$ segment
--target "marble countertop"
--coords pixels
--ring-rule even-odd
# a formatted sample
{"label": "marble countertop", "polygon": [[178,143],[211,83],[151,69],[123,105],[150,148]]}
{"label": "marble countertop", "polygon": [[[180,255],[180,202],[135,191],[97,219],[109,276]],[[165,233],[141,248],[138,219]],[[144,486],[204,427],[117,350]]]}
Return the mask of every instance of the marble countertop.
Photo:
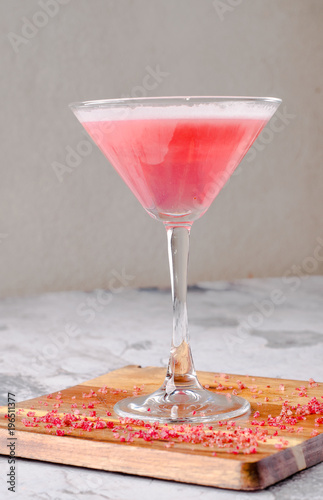
{"label": "marble countertop", "polygon": [[[0,301],[0,358],[1,404],[6,404],[8,391],[14,393],[19,401],[71,386],[128,364],[153,365],[166,366],[170,342],[171,318],[170,290],[145,289],[135,290],[125,288],[121,282],[113,291],[73,292],[54,293],[31,297],[4,299]],[[188,301],[191,341],[196,369],[201,370],[274,377],[323,380],[323,277],[313,277],[258,279],[229,282],[203,283],[189,289]],[[322,498],[323,478],[323,463],[304,471],[263,491],[247,493],[177,483],[26,460],[17,461],[17,491],[14,495],[6,490],[4,479],[7,458],[0,457],[1,471],[0,493],[2,498],[45,500],[72,500],[78,496],[86,500],[145,500],[171,498],[190,500],[199,498],[217,500],[299,500],[307,498],[318,500]]]}

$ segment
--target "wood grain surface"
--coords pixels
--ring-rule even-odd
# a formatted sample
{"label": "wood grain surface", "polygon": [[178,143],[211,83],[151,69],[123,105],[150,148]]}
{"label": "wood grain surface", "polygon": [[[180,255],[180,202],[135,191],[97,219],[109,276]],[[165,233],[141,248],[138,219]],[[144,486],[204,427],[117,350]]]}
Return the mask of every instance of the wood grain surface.
{"label": "wood grain surface", "polygon": [[[89,416],[90,409],[82,409],[82,404],[89,403],[90,399],[83,396],[92,389],[96,394],[95,415],[119,425],[119,420],[113,412],[113,405],[123,397],[133,396],[134,386],[142,387],[141,394],[147,394],[158,388],[164,380],[165,368],[128,366],[56,393],[50,398],[46,395],[16,404],[16,456],[50,462],[139,475],[196,484],[241,490],[253,490],[262,489],[323,460],[323,425],[315,426],[315,419],[319,415],[310,415],[295,425],[294,429],[279,431],[279,436],[272,436],[277,429],[266,424],[268,415],[279,416],[283,400],[288,399],[292,405],[305,405],[313,396],[322,401],[323,385],[309,386],[308,381],[299,381],[235,375],[224,376],[216,373],[198,372],[200,382],[216,392],[220,383],[224,388],[220,393],[227,394],[234,390],[251,402],[251,414],[236,420],[236,425],[250,428],[254,412],[260,411],[259,420],[265,420],[262,430],[268,429],[269,439],[259,443],[256,453],[248,454],[241,453],[233,454],[224,449],[177,441],[170,447],[165,446],[165,441],[159,440],[147,441],[135,438],[133,442],[121,442],[115,438],[111,429],[97,429],[90,432],[81,432],[77,429],[64,436],[52,435],[53,429],[46,429],[44,422],[35,427],[26,427],[22,422],[29,410],[42,417],[56,405],[58,415],[71,412],[71,405],[76,404],[85,415]],[[8,432],[7,407],[0,407],[0,454],[7,455]],[[289,442],[281,449],[277,448],[283,436]],[[306,387],[307,397],[299,395],[301,386]],[[107,393],[98,392],[103,385],[108,387]],[[238,380],[246,386],[240,391]],[[107,417],[107,411],[111,411],[112,415]],[[314,429],[319,435],[312,435]],[[297,433],[299,427],[304,429]]]}

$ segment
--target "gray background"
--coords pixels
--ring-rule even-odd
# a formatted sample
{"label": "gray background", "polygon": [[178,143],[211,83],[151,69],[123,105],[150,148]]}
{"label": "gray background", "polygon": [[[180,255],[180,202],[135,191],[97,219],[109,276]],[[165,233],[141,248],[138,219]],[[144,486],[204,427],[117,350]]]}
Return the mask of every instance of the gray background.
{"label": "gray background", "polygon": [[[323,210],[322,133],[322,76],[323,8],[321,0],[225,0],[221,2],[204,0],[67,0],[53,3],[50,17],[39,2],[32,0],[0,0],[1,50],[0,92],[1,100],[0,255],[0,296],[60,290],[106,288],[114,272],[126,272],[130,286],[165,286],[169,283],[164,228],[148,216],[99,151],[89,143],[80,125],[67,107],[70,101],[140,95],[268,95],[282,98],[281,115],[274,128],[269,127],[205,216],[193,226],[191,242],[190,281],[275,276],[287,273],[323,273],[323,263],[312,256],[319,237],[323,238],[322,215]],[[60,182],[55,172],[55,161],[65,165],[68,149],[83,148],[79,164],[65,173]],[[163,75],[155,79],[155,88],[145,88],[145,75],[159,69]]]}

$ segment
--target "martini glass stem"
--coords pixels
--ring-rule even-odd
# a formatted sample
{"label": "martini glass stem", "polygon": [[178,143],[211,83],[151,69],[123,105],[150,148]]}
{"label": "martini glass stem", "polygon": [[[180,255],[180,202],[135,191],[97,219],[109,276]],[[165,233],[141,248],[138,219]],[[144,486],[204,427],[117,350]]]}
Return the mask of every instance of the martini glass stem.
{"label": "martini glass stem", "polygon": [[189,240],[191,225],[179,226],[174,226],[166,225],[168,245],[168,250],[173,306],[173,331],[170,357],[164,387],[167,396],[177,391],[195,389],[201,387],[197,379],[191,352],[189,341],[188,325],[187,306],[186,302],[187,294],[187,274],[189,251]]}

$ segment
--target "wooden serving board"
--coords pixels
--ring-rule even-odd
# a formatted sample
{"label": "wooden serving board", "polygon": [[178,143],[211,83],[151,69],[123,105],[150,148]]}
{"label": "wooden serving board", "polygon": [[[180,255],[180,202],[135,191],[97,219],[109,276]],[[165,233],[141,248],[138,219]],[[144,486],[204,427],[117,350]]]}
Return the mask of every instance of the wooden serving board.
{"label": "wooden serving board", "polygon": [[[314,396],[322,403],[323,385],[300,381],[231,375],[202,372],[198,374],[201,383],[216,392],[222,384],[221,393],[226,395],[234,390],[251,402],[251,414],[235,422],[237,426],[256,429],[253,416],[256,411],[260,412],[259,421],[265,420],[265,424],[257,428],[268,432],[268,440],[260,442],[255,453],[228,453],[228,449],[189,443],[173,439],[171,444],[164,440],[147,441],[136,437],[131,443],[115,437],[116,431],[110,428],[96,429],[89,432],[76,429],[69,434],[56,435],[57,427],[47,428],[43,422],[34,427],[26,427],[22,419],[33,422],[33,413],[40,418],[56,407],[58,416],[75,411],[75,407],[92,422],[99,417],[112,425],[121,425],[112,407],[120,398],[132,396],[134,385],[141,387],[140,394],[150,393],[161,385],[166,371],[161,368],[128,366],[54,394],[51,397],[43,396],[16,404],[16,456],[25,458],[72,465],[203,485],[240,490],[253,490],[262,489],[323,460],[323,425],[315,424],[315,419],[320,415],[310,415],[293,426],[278,430],[278,435],[272,436],[278,428],[268,425],[268,414],[277,417],[281,412],[283,400],[288,399],[292,405],[306,405]],[[7,407],[0,407],[0,453],[7,456],[8,430]],[[96,412],[96,417],[89,417],[92,411]],[[220,426],[219,430],[226,431],[226,426]],[[91,398],[91,389],[96,393]],[[214,424],[213,429],[217,429],[219,424]],[[102,391],[102,385],[109,388]],[[241,383],[247,387],[241,389]],[[107,411],[113,413],[109,417]]]}

